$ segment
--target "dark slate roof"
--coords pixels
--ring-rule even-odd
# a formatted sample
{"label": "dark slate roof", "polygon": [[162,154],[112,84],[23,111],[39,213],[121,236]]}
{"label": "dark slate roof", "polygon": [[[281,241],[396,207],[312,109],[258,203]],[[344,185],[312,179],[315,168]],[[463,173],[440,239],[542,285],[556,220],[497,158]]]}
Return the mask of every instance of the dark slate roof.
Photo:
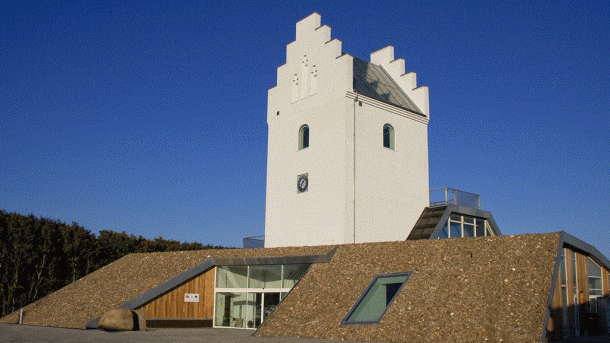
{"label": "dark slate roof", "polygon": [[382,67],[358,58],[353,57],[353,88],[356,93],[402,108],[418,114],[423,115],[422,112],[404,92],[401,88]]}
{"label": "dark slate roof", "polygon": [[[335,246],[319,246],[315,247],[295,247],[256,249],[230,249],[130,254],[86,276],[35,302],[24,307],[23,324],[84,329],[89,322],[99,317],[105,312],[114,308],[131,306],[145,300],[151,295],[151,291],[163,291],[164,287],[171,286],[171,282],[187,276],[207,261],[212,260],[220,260],[227,264],[250,262],[264,264],[270,261],[269,257],[292,256],[288,259],[303,256],[323,255],[332,251]],[[0,319],[4,323],[17,323],[19,316],[19,310]]]}
{"label": "dark slate roof", "polygon": [[447,206],[438,206],[436,207],[426,207],[420,216],[413,229],[409,235],[408,240],[429,239],[431,235],[434,231],[440,220]]}
{"label": "dark slate roof", "polygon": [[[552,233],[456,239],[423,240],[340,245],[330,263],[315,264],[257,331],[257,336],[284,336],[383,342],[472,342],[476,341],[537,342],[543,335],[561,233]],[[399,272],[413,272],[378,324],[340,325],[341,322],[375,275]]]}
{"label": "dark slate roof", "polygon": [[450,205],[430,207],[425,208],[408,237],[407,240],[430,239],[434,239],[438,238],[442,228],[449,218],[452,213],[455,214],[467,215],[487,220],[494,235],[499,236],[501,233],[494,219],[490,212],[468,207],[461,206],[450,204]]}

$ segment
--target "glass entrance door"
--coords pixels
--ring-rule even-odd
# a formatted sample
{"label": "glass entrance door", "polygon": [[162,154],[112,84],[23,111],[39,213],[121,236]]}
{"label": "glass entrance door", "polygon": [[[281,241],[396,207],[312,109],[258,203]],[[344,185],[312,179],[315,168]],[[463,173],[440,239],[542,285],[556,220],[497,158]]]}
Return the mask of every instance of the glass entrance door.
{"label": "glass entrance door", "polygon": [[264,293],[264,305],[262,308],[262,312],[263,322],[279,304],[280,302],[280,293]]}
{"label": "glass entrance door", "polygon": [[254,312],[253,316],[255,328],[259,327],[262,323],[280,303],[280,293],[253,293],[254,303]]}
{"label": "glass entrance door", "polygon": [[261,324],[262,322],[261,318],[262,319],[261,315],[263,306],[263,293],[254,293],[253,295],[255,299],[254,306],[254,316],[253,314],[254,322],[254,328],[258,328]]}
{"label": "glass entrance door", "polygon": [[227,266],[218,266],[217,268],[214,292],[215,296],[214,319],[213,327],[227,327],[255,329],[259,327],[262,323],[280,303],[283,298],[295,285],[308,270],[310,264],[288,264],[284,265]]}
{"label": "glass entrance door", "polygon": [[[258,328],[262,323],[280,303],[280,292],[270,292],[268,293],[260,292],[254,293],[247,293],[247,304],[245,303],[247,310],[247,314],[245,313],[241,320],[233,320],[237,323],[231,323],[228,318],[232,317],[226,314],[223,316],[224,322],[222,322],[222,326],[242,327],[253,328]],[[225,310],[225,312],[232,313],[230,308]],[[218,319],[217,322],[221,322]]]}

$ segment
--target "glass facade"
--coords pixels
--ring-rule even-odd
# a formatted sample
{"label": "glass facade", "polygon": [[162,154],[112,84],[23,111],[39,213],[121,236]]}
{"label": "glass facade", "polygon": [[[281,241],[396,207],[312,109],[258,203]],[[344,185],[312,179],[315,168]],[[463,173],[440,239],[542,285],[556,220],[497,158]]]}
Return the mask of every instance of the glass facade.
{"label": "glass facade", "polygon": [[589,299],[590,307],[590,313],[596,313],[601,312],[600,305],[597,299],[603,297],[602,275],[602,271],[601,267],[596,264],[591,258],[587,258],[588,266]]}
{"label": "glass facade", "polygon": [[485,219],[477,218],[471,216],[456,214],[452,214],[447,222],[443,227],[439,235],[438,239],[472,237],[493,236],[491,229]]}
{"label": "glass facade", "polygon": [[249,266],[250,271],[248,288],[281,288],[281,283],[282,265],[273,265],[269,266],[263,265],[258,266]]}
{"label": "glass facade", "polygon": [[308,270],[310,264],[288,264],[284,265],[222,266],[216,267],[216,277],[214,323],[214,327],[227,327],[251,329],[257,328],[277,306]]}
{"label": "glass facade", "polygon": [[247,288],[247,266],[229,266],[227,267],[221,267],[217,268],[216,281],[216,288]]}
{"label": "glass facade", "polygon": [[603,296],[602,285],[602,272],[601,267],[597,265],[594,261],[588,258],[588,272],[589,292],[590,296]]}
{"label": "glass facade", "polygon": [[289,265],[283,265],[283,269],[282,288],[293,288],[296,284],[303,276],[307,271],[309,267],[309,264],[293,264]]}

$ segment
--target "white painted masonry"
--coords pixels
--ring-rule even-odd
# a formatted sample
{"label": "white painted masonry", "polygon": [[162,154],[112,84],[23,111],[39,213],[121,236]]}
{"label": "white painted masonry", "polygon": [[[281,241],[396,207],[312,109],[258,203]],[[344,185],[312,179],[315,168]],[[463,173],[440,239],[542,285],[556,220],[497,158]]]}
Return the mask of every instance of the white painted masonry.
{"label": "white painted masonry", "polygon": [[[342,53],[341,42],[331,38],[329,26],[320,26],[321,16],[315,13],[296,23],[296,40],[287,46],[287,63],[277,68],[277,85],[268,91],[268,151],[265,247],[318,245],[400,240],[406,239],[422,211],[428,204],[428,163],[427,130],[429,108],[427,87],[416,87],[415,73],[404,74],[404,59],[394,60],[393,47],[387,47],[372,54],[371,61],[385,70],[419,109],[419,113],[359,94],[354,90],[354,57]],[[395,129],[395,149],[383,148],[383,127],[388,123]],[[305,124],[309,126],[309,147],[299,150],[298,145],[299,129]],[[307,174],[309,183],[307,192],[297,192],[297,175]]]}

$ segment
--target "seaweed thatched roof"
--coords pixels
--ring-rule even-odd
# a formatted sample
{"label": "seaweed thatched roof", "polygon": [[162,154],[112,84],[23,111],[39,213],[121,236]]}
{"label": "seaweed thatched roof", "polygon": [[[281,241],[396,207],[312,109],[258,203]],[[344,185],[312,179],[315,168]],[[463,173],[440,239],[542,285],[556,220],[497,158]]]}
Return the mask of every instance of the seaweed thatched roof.
{"label": "seaweed thatched roof", "polygon": [[[255,333],[260,336],[289,336],[366,341],[403,342],[495,341],[516,342],[540,341],[543,330],[561,233],[455,239],[406,241],[344,245],[339,246],[330,263],[315,264],[280,305]],[[344,325],[340,324],[375,275],[408,271],[413,272],[378,324]]]}
{"label": "seaweed thatched roof", "polygon": [[[240,258],[274,256],[291,256],[325,254],[332,250],[332,246],[316,247],[275,248],[269,249],[231,249],[146,253],[136,253],[127,255],[112,263],[54,292],[23,308],[24,314],[22,324],[71,328],[85,328],[87,323],[93,319],[100,317],[106,311],[116,308],[178,276],[211,258]],[[4,323],[17,323],[19,318],[19,310],[0,319]]]}

